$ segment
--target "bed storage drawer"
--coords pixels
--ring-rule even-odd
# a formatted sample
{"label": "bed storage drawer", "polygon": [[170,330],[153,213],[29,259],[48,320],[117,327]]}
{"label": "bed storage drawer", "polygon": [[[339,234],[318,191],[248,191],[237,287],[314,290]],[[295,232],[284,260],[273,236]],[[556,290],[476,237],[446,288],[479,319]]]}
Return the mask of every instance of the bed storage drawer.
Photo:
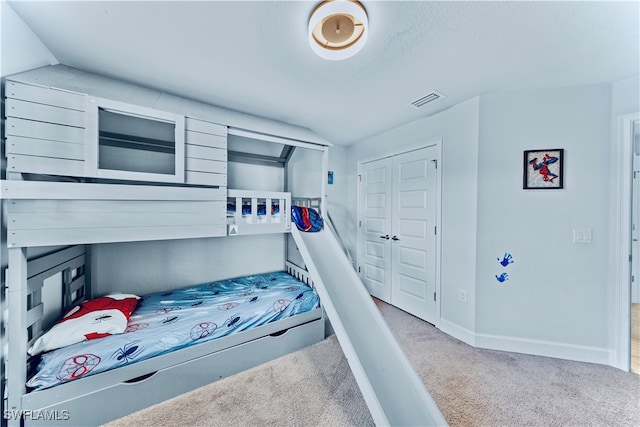
{"label": "bed storage drawer", "polygon": [[[312,322],[289,329],[282,335],[264,337],[160,370],[147,378],[119,384],[46,407],[38,408],[44,414],[53,416],[58,415],[59,420],[25,420],[25,425],[62,425],[97,425],[119,417],[234,374],[318,342],[324,338],[324,319],[318,319]],[[31,408],[30,398],[27,394],[23,400],[24,407]]]}
{"label": "bed storage drawer", "polygon": [[[290,328],[282,334],[268,335],[209,354],[203,355],[178,364],[161,369],[151,375],[142,375],[137,378],[75,396],[65,396],[65,392],[56,395],[56,389],[64,390],[64,386],[25,395],[22,400],[23,409],[27,408],[35,414],[44,414],[54,419],[25,419],[25,425],[96,425],[112,420],[170,398],[274,359],[318,342],[324,339],[324,318],[318,318],[307,323]],[[49,399],[54,403],[50,405],[45,403]]]}

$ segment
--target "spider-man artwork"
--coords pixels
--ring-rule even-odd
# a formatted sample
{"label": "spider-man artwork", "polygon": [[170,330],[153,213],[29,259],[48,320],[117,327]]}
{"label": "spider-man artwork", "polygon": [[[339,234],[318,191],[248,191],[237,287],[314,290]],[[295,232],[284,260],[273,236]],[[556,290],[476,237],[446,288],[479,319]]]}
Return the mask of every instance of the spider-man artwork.
{"label": "spider-man artwork", "polygon": [[554,179],[558,178],[558,175],[550,171],[549,165],[558,162],[559,158],[555,156],[551,156],[547,153],[545,153],[541,162],[538,162],[538,158],[534,158],[528,162],[532,166],[534,170],[538,171],[540,175],[542,175],[544,182],[549,182],[553,183]]}
{"label": "spider-man artwork", "polygon": [[525,151],[524,164],[524,178],[523,189],[559,189],[563,188],[563,149],[551,149],[549,150],[535,150]]}

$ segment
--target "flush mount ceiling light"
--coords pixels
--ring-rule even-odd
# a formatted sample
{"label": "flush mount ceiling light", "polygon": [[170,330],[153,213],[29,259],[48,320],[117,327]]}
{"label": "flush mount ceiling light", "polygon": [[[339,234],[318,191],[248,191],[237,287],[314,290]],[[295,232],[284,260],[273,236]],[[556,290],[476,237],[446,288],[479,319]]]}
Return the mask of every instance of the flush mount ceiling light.
{"label": "flush mount ceiling light", "polygon": [[345,59],[354,55],[362,48],[366,41],[368,34],[368,19],[366,11],[360,2],[351,0],[328,0],[320,3],[311,14],[308,27],[310,44],[313,51],[322,58],[333,60]]}

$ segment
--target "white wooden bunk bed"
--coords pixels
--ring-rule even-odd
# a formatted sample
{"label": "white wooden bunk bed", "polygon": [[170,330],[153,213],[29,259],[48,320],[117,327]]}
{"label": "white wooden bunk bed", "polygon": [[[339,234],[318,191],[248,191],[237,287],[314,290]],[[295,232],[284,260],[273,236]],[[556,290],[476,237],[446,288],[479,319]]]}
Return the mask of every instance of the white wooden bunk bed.
{"label": "white wooden bunk bed", "polygon": [[[28,357],[27,349],[44,333],[51,314],[44,294],[53,279],[61,281],[60,315],[78,303],[95,297],[89,255],[93,244],[204,238],[279,233],[290,232],[291,193],[283,192],[227,189],[227,127],[197,117],[160,111],[144,103],[145,99],[164,100],[167,111],[172,97],[109,80],[105,86],[104,78],[57,65],[11,78],[5,84],[6,103],[5,142],[8,178],[2,181],[2,201],[6,208],[8,267],[6,274],[6,342],[4,392],[4,419],[11,425],[94,425],[111,420],[322,340],[325,335],[325,320],[320,307],[227,336],[47,388],[32,391],[25,386],[36,368],[37,358]],[[114,112],[171,124],[176,136],[169,146],[152,138],[130,140],[98,122]],[[139,92],[136,105],[109,99],[98,89],[98,95],[78,93],[79,88],[106,87],[115,96]],[[323,171],[326,167],[326,147],[273,136],[264,139],[301,147],[312,146],[322,153]],[[281,268],[308,286],[313,284],[306,271],[289,261]],[[35,247],[51,247],[50,254],[30,259],[28,250]],[[136,157],[154,158],[153,167],[141,166]],[[324,195],[324,173],[319,179],[318,187]],[[207,109],[198,103],[198,112]],[[177,102],[183,109],[187,102]]]}

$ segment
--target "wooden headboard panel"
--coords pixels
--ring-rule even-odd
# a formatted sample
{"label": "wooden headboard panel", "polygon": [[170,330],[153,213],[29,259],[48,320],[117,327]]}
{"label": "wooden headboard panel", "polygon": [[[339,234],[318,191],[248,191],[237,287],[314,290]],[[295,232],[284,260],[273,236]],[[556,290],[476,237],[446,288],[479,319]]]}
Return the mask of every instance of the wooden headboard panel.
{"label": "wooden headboard panel", "polygon": [[[11,355],[12,351],[24,347],[13,341],[26,339],[26,348],[30,347],[36,339],[42,335],[46,330],[72,306],[90,297],[90,286],[85,274],[87,272],[85,246],[78,245],[65,248],[55,252],[27,261],[26,288],[26,297],[16,297],[15,293],[20,293],[17,286],[7,283],[7,297],[9,317],[8,332],[9,346],[8,355],[9,365],[14,360],[24,362],[24,355]],[[20,316],[11,315],[22,310],[26,315]],[[7,270],[7,278],[13,277],[10,270]],[[27,365],[27,373],[35,367]],[[18,307],[25,302],[27,307]]]}
{"label": "wooden headboard panel", "polygon": [[85,245],[72,246],[27,262],[27,270],[28,274],[27,281],[27,314],[29,333],[29,347],[35,339],[40,336],[49,325],[43,325],[42,320],[45,313],[49,308],[43,298],[45,281],[59,274],[59,283],[61,287],[60,301],[48,303],[54,306],[60,306],[62,311],[58,317],[71,307],[87,298],[90,294],[88,283],[85,276]]}

